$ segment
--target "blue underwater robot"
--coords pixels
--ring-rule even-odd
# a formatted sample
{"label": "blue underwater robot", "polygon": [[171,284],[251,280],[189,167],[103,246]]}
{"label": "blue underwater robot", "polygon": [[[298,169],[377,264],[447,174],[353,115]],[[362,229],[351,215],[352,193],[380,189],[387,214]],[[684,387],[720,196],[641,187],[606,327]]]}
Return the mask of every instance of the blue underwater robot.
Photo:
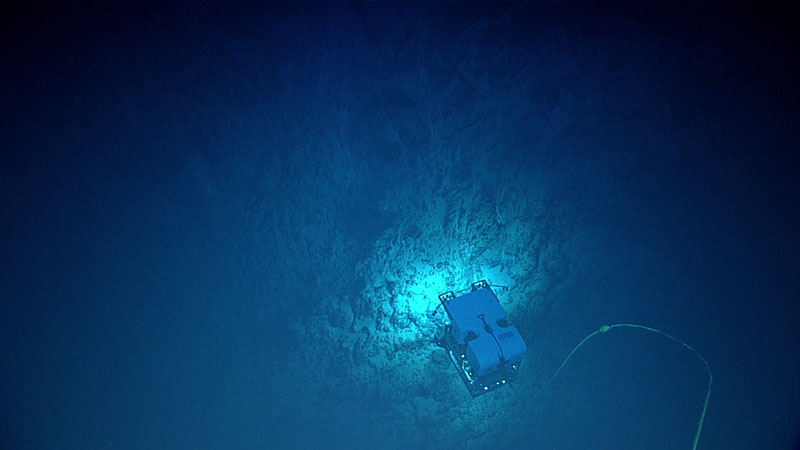
{"label": "blue underwater robot", "polygon": [[470,394],[475,397],[503,386],[515,380],[521,362],[526,353],[527,347],[516,327],[509,323],[506,314],[491,287],[485,280],[472,283],[470,291],[459,296],[451,290],[439,295],[440,302],[448,317],[441,336],[437,338],[436,343],[445,349]]}

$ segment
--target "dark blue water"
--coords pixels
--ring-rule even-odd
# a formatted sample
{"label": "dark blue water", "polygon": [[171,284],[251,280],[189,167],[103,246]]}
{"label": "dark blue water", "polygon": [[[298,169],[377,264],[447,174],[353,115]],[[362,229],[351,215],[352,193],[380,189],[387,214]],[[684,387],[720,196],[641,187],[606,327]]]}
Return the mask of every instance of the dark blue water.
{"label": "dark blue water", "polygon": [[[3,13],[0,183],[3,208],[0,331],[0,447],[11,449],[338,448],[691,449],[707,388],[706,367],[686,348],[646,329],[616,328],[587,340],[540,397],[535,395],[578,342],[603,324],[636,323],[662,330],[694,347],[708,362],[715,378],[698,449],[792,448],[800,439],[799,276],[798,133],[798,41],[787,11],[716,6],[660,8],[569,5],[310,5],[47,7]],[[503,388],[473,400],[433,337],[443,322],[431,314],[440,292],[465,288],[480,279],[511,287],[497,296],[529,345],[515,389]]]}

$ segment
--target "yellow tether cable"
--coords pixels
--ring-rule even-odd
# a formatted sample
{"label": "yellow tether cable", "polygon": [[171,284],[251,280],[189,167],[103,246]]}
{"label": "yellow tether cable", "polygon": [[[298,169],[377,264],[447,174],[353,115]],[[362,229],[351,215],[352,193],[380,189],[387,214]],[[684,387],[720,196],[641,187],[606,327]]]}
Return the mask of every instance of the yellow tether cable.
{"label": "yellow tether cable", "polygon": [[620,323],[621,324],[605,325],[601,326],[598,330],[594,331],[581,340],[572,350],[549,380],[540,389],[532,399],[536,399],[552,382],[559,374],[566,364],[580,347],[586,343],[591,338],[600,333],[605,333],[614,328],[624,327],[641,329],[659,334],[671,340],[680,344],[691,352],[704,363],[708,376],[708,385],[706,394],[693,443],[692,449],[696,450],[697,445],[704,421],[711,392],[711,388],[713,381],[713,376],[708,363],[695,349],[683,341],[669,334],[654,328],[638,324]]}

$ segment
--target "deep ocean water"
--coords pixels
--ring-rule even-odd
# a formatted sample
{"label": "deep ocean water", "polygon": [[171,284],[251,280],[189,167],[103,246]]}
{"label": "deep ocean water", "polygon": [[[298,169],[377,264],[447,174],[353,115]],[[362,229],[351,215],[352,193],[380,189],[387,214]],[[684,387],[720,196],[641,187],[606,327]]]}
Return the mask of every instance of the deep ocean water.
{"label": "deep ocean water", "polygon": [[[643,6],[526,4],[272,4],[46,6],[3,13],[0,181],[4,205],[0,281],[0,447],[9,449],[162,448],[483,448],[516,449],[691,448],[707,384],[704,365],[681,345],[640,329],[617,329],[587,341],[540,396],[533,398],[578,341],[602,325],[623,322],[653,326],[689,343],[709,362],[715,380],[698,448],[790,448],[800,442],[798,218],[798,50],[787,12],[746,6]],[[440,292],[463,289],[479,279],[510,287],[497,296],[528,344],[516,385],[471,399],[443,350],[432,343],[443,317],[431,315]]]}

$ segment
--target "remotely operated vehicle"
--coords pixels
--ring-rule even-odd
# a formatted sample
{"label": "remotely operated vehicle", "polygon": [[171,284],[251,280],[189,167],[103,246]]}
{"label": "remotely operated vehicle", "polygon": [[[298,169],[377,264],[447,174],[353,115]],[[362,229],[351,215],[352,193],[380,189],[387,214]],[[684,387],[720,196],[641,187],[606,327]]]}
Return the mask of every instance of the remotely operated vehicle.
{"label": "remotely operated vehicle", "polygon": [[459,295],[452,291],[448,291],[439,295],[440,307],[443,307],[447,315],[441,336],[437,337],[436,343],[446,350],[459,375],[473,398],[501,387],[515,380],[522,360],[526,353],[527,347],[516,327],[510,324],[504,310],[491,287],[485,279],[471,284],[470,292],[460,291]]}
{"label": "remotely operated vehicle", "polygon": [[[448,315],[440,334],[435,342],[446,350],[456,370],[473,398],[509,384],[516,379],[520,364],[527,351],[526,344],[515,327],[509,324],[506,314],[491,287],[497,287],[482,280],[471,284],[470,288],[458,292],[448,291],[439,295],[440,305],[433,311],[434,316],[442,306]],[[713,376],[708,362],[689,344],[659,329],[635,323],[616,323],[602,326],[587,335],[574,347],[555,372],[533,397],[537,398],[558,376],[567,363],[585,343],[594,337],[619,328],[636,329],[658,334],[678,344],[698,358],[704,364],[708,377],[707,389],[692,446],[693,450],[697,448],[711,393]],[[498,286],[507,291],[508,287]]]}

